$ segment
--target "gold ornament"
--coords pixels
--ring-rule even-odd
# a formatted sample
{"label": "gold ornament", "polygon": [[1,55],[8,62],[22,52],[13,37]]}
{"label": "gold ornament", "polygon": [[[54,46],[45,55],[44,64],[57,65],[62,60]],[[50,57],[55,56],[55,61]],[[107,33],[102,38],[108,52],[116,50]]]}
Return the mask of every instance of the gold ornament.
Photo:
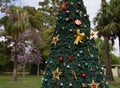
{"label": "gold ornament", "polygon": [[58,36],[59,38],[59,35],[55,36],[57,37],[53,37],[52,44],[56,45],[56,44],[59,40]]}
{"label": "gold ornament", "polygon": [[79,41],[81,43],[84,43],[82,42],[84,35],[85,37],[85,33],[80,33],[80,30],[78,28],[77,33],[75,36],[77,38],[75,39],[74,44],[78,45]]}
{"label": "gold ornament", "polygon": [[82,88],[85,88],[86,86],[86,84],[84,83],[82,83]]}
{"label": "gold ornament", "polygon": [[52,71],[53,77],[54,80],[55,78],[59,80],[60,80],[59,76],[63,73],[61,72],[59,72],[59,68],[58,68],[54,71]]}
{"label": "gold ornament", "polygon": [[82,17],[82,11],[80,11],[80,17]]}
{"label": "gold ornament", "polygon": [[89,47],[88,50],[89,55],[91,55],[91,51]]}
{"label": "gold ornament", "polygon": [[100,83],[95,83],[95,81],[93,79],[91,84],[87,84],[92,88],[98,88],[99,84]]}
{"label": "gold ornament", "polygon": [[77,79],[76,72],[74,71],[72,71],[72,74],[77,81]]}

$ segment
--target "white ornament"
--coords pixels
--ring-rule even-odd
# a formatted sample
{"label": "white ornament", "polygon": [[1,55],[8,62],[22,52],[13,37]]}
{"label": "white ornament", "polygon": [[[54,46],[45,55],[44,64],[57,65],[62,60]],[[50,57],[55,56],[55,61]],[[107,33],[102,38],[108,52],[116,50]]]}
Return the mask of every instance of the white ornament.
{"label": "white ornament", "polygon": [[72,83],[70,83],[69,86],[72,86]]}
{"label": "white ornament", "polygon": [[63,83],[60,83],[60,86],[63,86]]}
{"label": "white ornament", "polygon": [[77,54],[78,58],[80,55],[81,54]]}
{"label": "white ornament", "polygon": [[67,65],[67,68],[70,68],[70,65]]}

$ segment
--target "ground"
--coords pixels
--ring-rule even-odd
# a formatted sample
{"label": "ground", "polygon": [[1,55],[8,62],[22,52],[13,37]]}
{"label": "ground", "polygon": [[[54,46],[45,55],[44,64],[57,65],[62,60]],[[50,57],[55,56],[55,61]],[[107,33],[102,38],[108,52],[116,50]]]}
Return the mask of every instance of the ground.
{"label": "ground", "polygon": [[[18,78],[18,82],[17,83],[13,83],[11,80],[11,75],[0,75],[0,88],[40,88],[41,82],[41,80],[42,76],[28,76],[30,75],[26,76],[26,78],[22,78],[20,75]],[[115,78],[116,82],[110,82],[110,88],[120,88],[120,78]]]}

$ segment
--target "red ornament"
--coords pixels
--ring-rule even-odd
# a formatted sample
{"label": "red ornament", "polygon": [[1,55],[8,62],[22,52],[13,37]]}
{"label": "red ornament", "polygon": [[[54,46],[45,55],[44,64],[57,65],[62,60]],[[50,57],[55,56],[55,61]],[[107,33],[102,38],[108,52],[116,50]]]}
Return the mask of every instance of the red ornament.
{"label": "red ornament", "polygon": [[68,10],[66,10],[66,14],[70,14],[70,11]]}
{"label": "red ornament", "polygon": [[81,76],[82,78],[86,78],[86,74],[84,72]]}
{"label": "red ornament", "polygon": [[72,56],[69,56],[68,58],[71,63],[73,60]]}
{"label": "red ornament", "polygon": [[46,65],[46,69],[50,68],[48,67],[50,66]]}
{"label": "red ornament", "polygon": [[81,5],[81,2],[78,2],[78,5]]}
{"label": "red ornament", "polygon": [[54,80],[53,83],[56,84],[56,80]]}
{"label": "red ornament", "polygon": [[63,62],[63,58],[61,57],[59,58],[59,62],[63,63],[61,62]]}

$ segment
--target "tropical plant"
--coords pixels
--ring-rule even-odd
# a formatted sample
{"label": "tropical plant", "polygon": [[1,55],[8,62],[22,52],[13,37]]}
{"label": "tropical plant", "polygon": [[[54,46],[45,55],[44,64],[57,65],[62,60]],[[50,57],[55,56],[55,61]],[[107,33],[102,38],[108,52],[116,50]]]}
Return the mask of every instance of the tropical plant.
{"label": "tropical plant", "polygon": [[111,23],[110,11],[109,6],[109,4],[105,1],[107,0],[102,0],[101,8],[97,14],[97,15],[94,19],[94,23],[97,24],[96,29],[100,32],[98,33],[100,38],[102,35],[104,39],[105,49],[105,54],[106,60],[105,58],[106,65],[105,63],[106,67],[106,72],[107,80],[111,81],[115,81],[114,80],[111,68],[110,54],[109,43],[109,39],[113,36],[111,36],[113,32],[114,28],[114,27],[110,25],[115,25],[115,23],[113,22]]}
{"label": "tropical plant", "polygon": [[9,9],[9,10],[8,14],[4,17],[2,19],[3,22],[1,23],[4,25],[6,34],[7,35],[11,36],[11,38],[14,44],[13,45],[15,48],[14,56],[15,55],[14,61],[13,76],[13,81],[16,82],[17,80],[17,68],[18,60],[17,59],[18,51],[17,47],[18,49],[18,40],[19,34],[24,32],[26,29],[30,28],[30,22],[29,24],[28,14],[26,10],[22,10],[24,9],[18,6],[11,6]]}

